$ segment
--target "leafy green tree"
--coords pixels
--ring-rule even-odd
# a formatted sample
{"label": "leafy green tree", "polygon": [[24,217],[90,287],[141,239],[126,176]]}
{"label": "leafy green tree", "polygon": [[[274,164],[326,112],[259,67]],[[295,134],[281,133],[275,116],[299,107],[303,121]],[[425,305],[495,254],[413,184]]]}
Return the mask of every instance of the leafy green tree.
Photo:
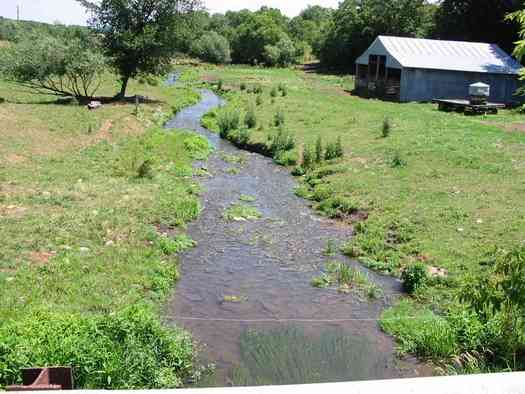
{"label": "leafy green tree", "polygon": [[269,45],[274,47],[286,33],[286,18],[282,16],[278,10],[263,8],[255,13],[243,14],[243,22],[235,28],[235,32],[231,42],[232,48],[232,58],[235,63],[240,63],[255,64],[265,62],[265,47]]}
{"label": "leafy green tree", "polygon": [[72,37],[68,39],[46,35],[28,36],[24,39],[5,48],[0,56],[0,73],[3,78],[42,93],[51,93],[62,96],[93,97],[100,84],[100,78],[105,68],[105,60],[102,54],[95,49],[95,44],[86,37]]}
{"label": "leafy green tree", "polygon": [[287,36],[283,35],[281,39],[274,45],[266,45],[264,49],[264,54],[265,63],[269,66],[278,66],[285,67],[295,63],[297,56],[297,49],[294,44],[292,40]]}
{"label": "leafy green tree", "polygon": [[191,48],[191,54],[203,60],[211,63],[220,64],[231,63],[231,52],[229,43],[227,39],[221,35],[213,31],[205,33],[205,34],[197,40],[194,43]]}
{"label": "leafy green tree", "polygon": [[296,17],[291,20],[289,26],[290,33],[295,41],[306,43],[317,57],[319,54],[323,38],[331,21],[333,13],[333,9],[321,7],[322,6],[309,6]]}
{"label": "leafy green tree", "polygon": [[352,66],[355,60],[373,41],[379,35],[394,35],[410,37],[416,37],[425,35],[423,27],[428,28],[428,12],[427,8],[428,4],[425,0],[344,0],[335,12],[331,23],[324,38],[320,53],[321,60],[327,66],[341,66],[345,67]]}
{"label": "leafy green tree", "polygon": [[99,2],[84,0],[77,0],[91,12],[92,17],[89,22],[90,26],[102,35],[102,46],[112,65],[119,74],[121,81],[121,88],[118,97],[124,98],[129,79],[139,75],[146,76],[159,74],[169,70],[171,60],[177,49],[184,45],[184,34],[188,27],[188,23],[195,11],[201,8],[201,0],[103,0]]}
{"label": "leafy green tree", "polygon": [[460,40],[482,42],[496,43],[505,50],[509,52],[514,48],[514,42],[518,39],[519,25],[512,20],[505,20],[505,16],[510,13],[518,11],[524,8],[524,0],[443,0],[436,14],[436,26],[435,37],[442,39]]}

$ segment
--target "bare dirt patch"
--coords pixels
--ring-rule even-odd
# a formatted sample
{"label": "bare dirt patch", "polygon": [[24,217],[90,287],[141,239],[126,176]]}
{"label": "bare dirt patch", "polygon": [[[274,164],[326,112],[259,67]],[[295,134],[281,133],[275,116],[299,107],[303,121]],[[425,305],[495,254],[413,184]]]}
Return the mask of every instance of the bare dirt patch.
{"label": "bare dirt patch", "polygon": [[55,256],[56,256],[56,252],[53,251],[49,252],[38,252],[34,251],[30,253],[30,260],[34,263],[38,265],[44,265],[48,264],[51,259]]}

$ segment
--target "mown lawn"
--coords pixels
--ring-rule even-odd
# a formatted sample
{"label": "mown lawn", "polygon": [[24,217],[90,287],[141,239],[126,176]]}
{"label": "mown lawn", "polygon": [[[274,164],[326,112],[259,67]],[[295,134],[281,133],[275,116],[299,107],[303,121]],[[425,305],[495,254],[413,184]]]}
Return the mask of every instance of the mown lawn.
{"label": "mown lawn", "polygon": [[[439,112],[433,104],[402,104],[363,99],[351,95],[352,77],[311,74],[298,70],[277,70],[243,67],[227,67],[203,71],[203,78],[208,81],[222,81],[232,108],[255,107],[258,125],[249,135],[251,143],[264,143],[279,131],[274,122],[276,113],[283,112],[285,120],[283,130],[293,134],[297,140],[296,155],[299,162],[305,146],[313,148],[319,136],[324,145],[341,138],[345,152],[344,159],[319,165],[320,169],[304,176],[298,193],[313,200],[313,204],[323,211],[327,201],[337,196],[360,213],[347,219],[355,226],[356,235],[345,247],[345,252],[376,270],[398,276],[407,265],[420,260],[430,268],[446,270],[446,278],[437,278],[414,294],[418,300],[438,310],[452,302],[457,290],[469,285],[469,277],[480,272],[487,253],[495,247],[510,249],[524,242],[525,218],[525,132],[511,131],[525,122],[525,116],[513,111],[503,111],[497,116],[468,117],[460,114]],[[264,90],[257,106],[255,94],[247,92],[254,86],[262,86]],[[286,87],[287,95],[278,92],[274,99],[270,91],[283,83]],[[381,135],[385,118],[390,122],[391,132],[386,138]],[[205,122],[217,129],[215,114],[211,114]],[[246,85],[246,90],[240,91],[241,84]]]}
{"label": "mown lawn", "polygon": [[[185,224],[200,215],[199,188],[192,180],[192,160],[207,157],[210,149],[206,140],[185,131],[165,132],[160,125],[178,109],[199,101],[199,95],[190,87],[168,87],[161,80],[156,87],[133,82],[128,94],[148,96],[154,103],[141,105],[137,113],[134,104],[110,104],[92,112],[77,103],[56,103],[56,97],[31,93],[0,81],[0,96],[7,101],[0,105],[0,304],[0,386],[19,381],[18,368],[47,364],[74,365],[78,387],[105,388],[177,387],[191,373],[192,353],[191,341],[183,331],[167,331],[161,327],[158,312],[178,277],[176,253],[194,244],[184,233]],[[109,75],[100,94],[109,96],[117,90]]]}

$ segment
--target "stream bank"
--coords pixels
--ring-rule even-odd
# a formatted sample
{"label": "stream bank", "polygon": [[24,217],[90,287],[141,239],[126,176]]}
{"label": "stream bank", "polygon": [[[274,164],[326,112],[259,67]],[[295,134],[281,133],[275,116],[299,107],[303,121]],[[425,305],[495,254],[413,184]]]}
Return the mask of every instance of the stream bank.
{"label": "stream bank", "polygon": [[[427,375],[430,371],[410,360],[402,361],[396,358],[393,341],[379,329],[377,321],[382,311],[401,291],[400,283],[394,279],[374,274],[342,255],[328,257],[323,253],[329,241],[339,245],[353,235],[351,228],[316,215],[306,201],[294,195],[295,181],[286,168],[275,165],[272,160],[257,154],[242,151],[201,126],[201,116],[223,103],[212,91],[202,90],[202,99],[198,104],[180,111],[165,127],[192,130],[206,137],[216,149],[207,163],[196,163],[203,175],[210,174],[201,179],[203,211],[199,220],[188,227],[188,233],[199,245],[181,257],[181,277],[167,311],[168,321],[186,328],[202,346],[202,362],[216,364],[213,379],[206,379],[200,384],[211,386],[310,383],[393,378]],[[384,295],[380,300],[369,301],[356,293],[344,294],[334,289],[318,289],[311,286],[311,279],[320,274],[330,260],[340,261],[366,273],[371,281],[382,287]],[[228,220],[223,213],[232,205],[241,203],[240,196],[251,197],[252,202],[242,204],[256,208],[262,216],[256,220]]]}

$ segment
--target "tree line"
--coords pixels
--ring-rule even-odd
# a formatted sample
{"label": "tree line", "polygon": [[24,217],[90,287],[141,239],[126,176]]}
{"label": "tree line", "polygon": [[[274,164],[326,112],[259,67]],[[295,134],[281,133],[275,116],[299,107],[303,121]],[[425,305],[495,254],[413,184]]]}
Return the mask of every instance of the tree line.
{"label": "tree line", "polygon": [[202,10],[195,15],[196,34],[187,50],[193,55],[210,62],[225,63],[264,64],[270,66],[283,66],[318,58],[325,67],[352,68],[355,60],[373,41],[378,35],[393,35],[409,37],[471,41],[495,43],[508,52],[512,52],[515,42],[519,37],[519,23],[505,18],[508,14],[524,9],[524,0],[443,0],[437,3],[424,0],[344,0],[336,10],[319,6],[309,6],[294,18],[288,18],[276,9],[264,7],[254,13],[247,10],[222,14],[210,14]]}
{"label": "tree line", "polygon": [[119,76],[121,87],[116,97],[124,98],[129,79],[162,74],[169,69],[173,57],[180,53],[190,54],[207,62],[220,64],[233,63],[284,67],[289,65],[317,59],[327,68],[345,68],[352,71],[355,59],[380,35],[489,42],[498,44],[510,53],[520,37],[521,19],[506,17],[523,9],[525,0],[444,0],[434,4],[426,0],[343,0],[337,9],[310,5],[294,18],[285,17],[278,9],[263,7],[256,11],[243,10],[212,14],[205,10],[200,0],[106,0],[99,1],[78,0],[90,13],[89,27],[68,27],[58,24],[51,25],[34,22],[20,22],[0,18],[0,39],[15,43],[2,49],[0,60],[0,73],[3,78],[40,90],[66,96],[89,97],[96,91],[100,75],[109,67]]}

